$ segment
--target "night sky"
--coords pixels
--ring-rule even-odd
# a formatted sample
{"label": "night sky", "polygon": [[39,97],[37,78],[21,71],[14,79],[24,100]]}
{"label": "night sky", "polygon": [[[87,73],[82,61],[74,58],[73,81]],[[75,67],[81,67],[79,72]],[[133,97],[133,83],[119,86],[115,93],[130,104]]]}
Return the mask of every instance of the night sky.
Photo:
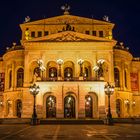
{"label": "night sky", "polygon": [[20,43],[21,35],[21,31],[19,25],[19,24],[23,23],[24,20],[26,16],[30,16],[31,20],[32,21],[39,20],[39,19],[61,15],[63,14],[63,12],[60,7],[66,3],[68,3],[71,7],[70,14],[80,16],[87,17],[91,18],[93,15],[93,18],[97,19],[102,20],[102,17],[105,15],[109,16],[110,21],[116,24],[113,32],[114,34],[114,38],[120,42],[124,42],[125,46],[130,48],[130,50],[135,57],[140,57],[140,48],[139,44],[140,36],[140,7],[138,3],[134,3],[135,1],[136,0],[130,1],[130,0],[126,2],[125,0],[91,0],[24,0],[26,1],[20,0],[1,0],[0,5],[0,30],[1,28],[0,35],[0,55],[1,55],[5,52],[5,48],[12,45],[13,42],[17,42],[18,45]]}

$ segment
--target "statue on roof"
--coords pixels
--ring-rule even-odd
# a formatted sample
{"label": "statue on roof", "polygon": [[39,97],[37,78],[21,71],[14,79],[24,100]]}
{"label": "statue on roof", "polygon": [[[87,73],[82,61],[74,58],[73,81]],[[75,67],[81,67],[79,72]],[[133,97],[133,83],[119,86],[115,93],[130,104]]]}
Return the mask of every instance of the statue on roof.
{"label": "statue on roof", "polygon": [[25,16],[25,20],[24,23],[26,23],[30,21],[30,17],[28,15],[26,18]]}
{"label": "statue on roof", "polygon": [[70,6],[68,4],[64,4],[66,5],[61,6],[61,8],[64,12],[65,15],[68,15],[69,14]]}

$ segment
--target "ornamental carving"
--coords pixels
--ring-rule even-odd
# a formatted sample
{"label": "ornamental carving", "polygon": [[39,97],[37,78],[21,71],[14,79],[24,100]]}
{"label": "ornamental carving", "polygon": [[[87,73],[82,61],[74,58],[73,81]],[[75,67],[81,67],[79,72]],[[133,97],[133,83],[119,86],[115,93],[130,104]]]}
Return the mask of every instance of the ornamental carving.
{"label": "ornamental carving", "polygon": [[75,34],[69,33],[65,33],[67,34],[62,34],[62,35],[55,38],[49,39],[45,41],[61,41],[66,42],[69,41],[67,42],[74,41],[92,41],[94,40],[83,38],[81,38]]}

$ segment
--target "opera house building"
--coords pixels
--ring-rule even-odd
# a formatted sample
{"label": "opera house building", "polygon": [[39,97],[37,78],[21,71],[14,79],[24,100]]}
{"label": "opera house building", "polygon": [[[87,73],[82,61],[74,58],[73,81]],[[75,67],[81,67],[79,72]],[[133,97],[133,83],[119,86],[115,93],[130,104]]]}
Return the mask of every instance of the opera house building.
{"label": "opera house building", "polygon": [[[134,57],[130,52],[128,47],[125,47],[125,44],[114,39],[113,34],[113,29],[115,24],[110,22],[107,17],[103,20],[99,20],[71,15],[68,10],[65,10],[63,15],[43,19],[35,21],[31,21],[28,16],[25,22],[19,26],[22,34],[21,36],[20,45],[13,43],[0,58],[0,118],[31,118],[35,108],[37,117],[41,119],[58,118],[63,119],[67,118],[82,119],[90,118],[94,119],[105,118],[108,112],[108,105],[111,109],[112,118],[117,118],[140,117],[140,59]],[[106,90],[106,84],[109,85]]]}

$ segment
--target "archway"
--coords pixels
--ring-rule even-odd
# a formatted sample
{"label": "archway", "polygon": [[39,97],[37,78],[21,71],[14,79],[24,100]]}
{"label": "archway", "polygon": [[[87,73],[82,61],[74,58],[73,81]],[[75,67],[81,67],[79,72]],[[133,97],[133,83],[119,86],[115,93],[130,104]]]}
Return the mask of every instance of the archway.
{"label": "archway", "polygon": [[56,116],[56,97],[54,96],[49,96],[46,100],[46,117],[49,118],[55,118]]}
{"label": "archway", "polygon": [[91,77],[91,63],[87,61],[84,61],[83,65],[84,65],[83,73],[84,79],[85,80],[89,80]]}
{"label": "archway", "polygon": [[85,117],[88,118],[92,118],[93,110],[92,112],[93,108],[93,100],[91,96],[90,95],[86,95],[85,98]]}
{"label": "archway", "polygon": [[64,76],[64,80],[73,80],[74,74],[74,63],[71,61],[66,61],[63,66],[64,74],[63,72]]}
{"label": "archway", "polygon": [[64,100],[64,118],[75,118],[75,98],[71,95],[69,95],[65,97]]}
{"label": "archway", "polygon": [[65,80],[72,80],[73,76],[73,69],[69,67],[66,67],[64,70],[64,76]]}
{"label": "archway", "polygon": [[16,116],[19,118],[21,118],[22,106],[22,102],[19,98],[16,102]]}

